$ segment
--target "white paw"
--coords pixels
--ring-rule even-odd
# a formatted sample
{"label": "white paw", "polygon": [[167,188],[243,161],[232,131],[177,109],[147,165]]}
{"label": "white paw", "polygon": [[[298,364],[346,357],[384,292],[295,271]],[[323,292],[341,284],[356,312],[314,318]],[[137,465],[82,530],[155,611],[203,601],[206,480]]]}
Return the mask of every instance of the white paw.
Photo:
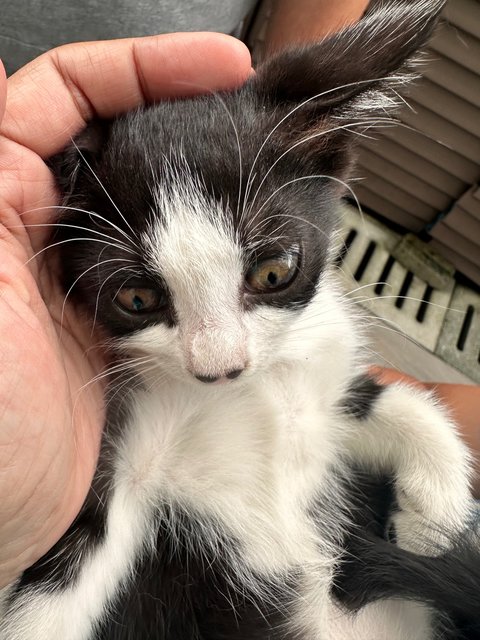
{"label": "white paw", "polygon": [[398,542],[402,547],[417,553],[428,555],[437,555],[448,549],[457,537],[468,525],[471,518],[473,503],[469,487],[469,477],[465,466],[461,466],[456,472],[440,474],[433,477],[432,470],[425,471],[424,482],[420,484],[398,480],[397,499],[399,510],[393,514],[391,520]]}

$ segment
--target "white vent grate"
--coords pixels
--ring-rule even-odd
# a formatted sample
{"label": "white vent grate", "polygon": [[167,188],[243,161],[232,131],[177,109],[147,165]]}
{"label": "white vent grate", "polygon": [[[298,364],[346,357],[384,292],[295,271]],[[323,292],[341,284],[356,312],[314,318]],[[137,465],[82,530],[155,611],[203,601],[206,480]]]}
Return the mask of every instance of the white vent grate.
{"label": "white vent grate", "polygon": [[393,257],[392,251],[402,237],[368,216],[361,216],[347,204],[344,208],[344,222],[337,262],[347,289],[352,292],[351,296],[356,299],[371,312],[385,320],[414,341],[450,364],[476,382],[480,382],[480,296],[475,292],[457,284],[452,278],[442,290],[433,287],[415,275]]}

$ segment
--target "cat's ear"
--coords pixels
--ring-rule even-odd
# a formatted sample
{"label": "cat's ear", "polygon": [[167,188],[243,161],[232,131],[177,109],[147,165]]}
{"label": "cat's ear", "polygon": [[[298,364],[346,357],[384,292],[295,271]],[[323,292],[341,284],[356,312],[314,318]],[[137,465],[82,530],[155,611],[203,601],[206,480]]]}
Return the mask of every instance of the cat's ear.
{"label": "cat's ear", "polygon": [[343,121],[367,120],[391,110],[397,106],[399,101],[395,91],[415,76],[415,64],[418,59],[417,52],[426,42],[431,34],[445,0],[378,0],[371,3],[370,8],[358,23],[315,44],[284,52],[268,61],[260,67],[253,82],[256,91],[266,103],[274,107],[285,106],[291,110],[303,103],[295,112],[297,116],[292,119],[304,120],[311,127],[312,117],[328,115],[341,116]]}
{"label": "cat's ear", "polygon": [[48,160],[48,164],[55,176],[58,185],[64,196],[68,197],[73,190],[82,171],[90,172],[108,137],[110,128],[110,121],[96,119],[92,121],[69,143],[65,149]]}

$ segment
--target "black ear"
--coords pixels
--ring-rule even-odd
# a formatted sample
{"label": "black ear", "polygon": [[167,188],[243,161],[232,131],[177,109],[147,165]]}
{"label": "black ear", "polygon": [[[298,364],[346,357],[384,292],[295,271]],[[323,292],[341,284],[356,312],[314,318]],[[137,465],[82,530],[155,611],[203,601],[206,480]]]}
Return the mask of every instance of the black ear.
{"label": "black ear", "polygon": [[100,153],[103,146],[109,134],[110,126],[110,122],[98,119],[90,122],[63,151],[49,159],[48,164],[55,176],[59,187],[66,199],[72,193],[79,177],[83,171],[91,172],[90,168]]}
{"label": "black ear", "polygon": [[415,64],[418,60],[417,51],[426,43],[432,32],[445,0],[387,0],[373,2],[364,17],[356,24],[313,45],[284,52],[262,65],[253,81],[256,90],[264,100],[273,105],[295,105],[305,102],[298,115],[312,117],[312,113],[320,115],[327,113],[354,120],[369,119],[398,105],[399,101],[395,92],[396,88],[415,77]]}

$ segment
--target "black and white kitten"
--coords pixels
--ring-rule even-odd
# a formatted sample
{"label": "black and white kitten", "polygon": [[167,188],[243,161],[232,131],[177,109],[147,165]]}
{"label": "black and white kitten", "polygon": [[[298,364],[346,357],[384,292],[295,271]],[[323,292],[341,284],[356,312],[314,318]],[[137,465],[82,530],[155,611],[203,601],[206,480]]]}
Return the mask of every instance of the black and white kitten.
{"label": "black and white kitten", "polygon": [[[66,192],[62,258],[66,290],[109,338],[112,383],[107,424],[95,483],[77,520],[58,544],[5,592],[0,637],[4,640],[256,640],[429,639],[440,631],[434,609],[443,607],[426,593],[428,577],[445,558],[414,556],[464,530],[470,514],[469,457],[450,420],[429,396],[399,384],[384,389],[367,376],[360,325],[337,285],[331,265],[338,203],[350,171],[354,138],[379,121],[396,105],[395,90],[412,76],[412,56],[429,36],[443,1],[378,2],[359,24],[312,46],[282,54],[264,65],[246,86],[232,93],[155,105],[110,122],[93,124],[63,156],[60,180]],[[352,502],[353,464],[370,474],[389,474],[397,509],[388,515],[399,544],[376,545],[355,520],[357,511]],[[395,557],[419,559],[417,588],[411,572],[396,590]],[[367,604],[356,617],[346,613],[340,599],[356,607],[380,598],[399,596],[431,604],[391,600]],[[371,595],[362,593],[362,571],[377,576]],[[346,552],[361,564],[342,562]]]}

